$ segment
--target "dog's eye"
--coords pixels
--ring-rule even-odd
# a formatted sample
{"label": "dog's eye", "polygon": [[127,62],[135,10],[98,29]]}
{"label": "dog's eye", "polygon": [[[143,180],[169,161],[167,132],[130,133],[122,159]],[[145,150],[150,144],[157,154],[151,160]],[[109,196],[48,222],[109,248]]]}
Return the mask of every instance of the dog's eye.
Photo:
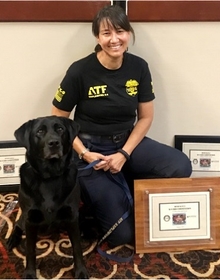
{"label": "dog's eye", "polygon": [[39,129],[37,132],[38,137],[39,136],[43,134],[44,132],[44,130],[43,129]]}
{"label": "dog's eye", "polygon": [[64,127],[58,127],[57,130],[58,133],[62,133],[64,129],[62,128]]}

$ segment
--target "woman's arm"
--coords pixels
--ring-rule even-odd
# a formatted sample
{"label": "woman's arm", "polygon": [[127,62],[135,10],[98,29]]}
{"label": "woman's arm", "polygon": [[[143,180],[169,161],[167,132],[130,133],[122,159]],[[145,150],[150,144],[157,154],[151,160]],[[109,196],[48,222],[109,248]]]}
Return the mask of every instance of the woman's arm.
{"label": "woman's arm", "polygon": [[[142,140],[147,133],[151,126],[153,120],[154,110],[153,101],[149,101],[151,102],[139,103],[138,110],[138,119],[127,141],[123,147],[123,149],[129,156],[135,148]],[[113,154],[106,157],[106,160],[110,162],[109,163],[108,165],[111,172],[115,173],[119,172],[126,161],[126,158],[122,153],[118,152],[118,153]]]}
{"label": "woman's arm", "polygon": [[[80,156],[83,152],[84,153],[83,157],[81,157],[89,163],[95,160],[100,159],[103,161],[96,165],[97,169],[105,168],[106,164],[105,160],[104,162],[105,156],[103,155],[98,153],[94,153],[87,151],[89,152],[85,153],[84,152],[87,149],[79,138],[79,137],[76,136],[73,142],[73,148]],[[54,106],[52,106],[52,109],[51,114],[53,115],[65,117],[69,117],[71,112],[64,111],[59,109]]]}
{"label": "woman's arm", "polygon": [[154,110],[153,101],[148,102],[140,103],[139,102],[138,110],[137,115],[138,113],[138,119],[130,136],[124,146],[123,149],[124,150],[130,155],[135,148],[141,141],[150,129],[153,119],[154,114]]}
{"label": "woman's arm", "polygon": [[[79,154],[81,154],[86,148],[83,144],[81,140],[77,137],[76,137],[73,142],[73,147],[75,151]],[[51,114],[54,115],[58,116],[67,117],[67,118],[69,117],[71,112],[66,111],[58,109],[58,108],[53,105],[52,108]]]}
{"label": "woman's arm", "polygon": [[68,118],[69,117],[71,112],[66,111],[58,109],[58,108],[53,105],[52,106],[51,114],[56,116],[60,116]]}

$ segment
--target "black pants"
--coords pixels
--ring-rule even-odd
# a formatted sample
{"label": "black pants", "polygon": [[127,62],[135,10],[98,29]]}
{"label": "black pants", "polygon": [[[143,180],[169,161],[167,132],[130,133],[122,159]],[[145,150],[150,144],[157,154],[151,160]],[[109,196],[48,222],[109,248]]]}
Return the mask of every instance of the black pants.
{"label": "black pants", "polygon": [[[129,161],[127,161],[123,168],[122,172],[127,181],[132,193],[132,182],[134,179],[145,178],[172,178],[189,177],[192,171],[191,162],[185,154],[178,150],[169,146],[162,144],[147,137],[146,136],[134,150]],[[101,227],[102,233],[105,234],[111,227],[130,207],[129,201],[124,190],[111,180],[106,172],[102,170],[95,171],[92,167],[91,169],[79,171],[78,177],[81,188],[82,198],[83,202],[91,208]],[[134,218],[132,213],[129,217],[120,224],[109,236],[108,241],[112,246],[116,246],[122,244],[134,242]],[[123,139],[115,144],[112,140],[101,141],[97,141],[97,138],[93,139],[85,139],[81,138],[85,146],[94,152],[98,152],[106,155],[114,153],[120,148],[122,148],[127,139]],[[87,163],[79,159],[77,155],[75,155],[75,159],[77,162],[79,168],[87,165]]]}

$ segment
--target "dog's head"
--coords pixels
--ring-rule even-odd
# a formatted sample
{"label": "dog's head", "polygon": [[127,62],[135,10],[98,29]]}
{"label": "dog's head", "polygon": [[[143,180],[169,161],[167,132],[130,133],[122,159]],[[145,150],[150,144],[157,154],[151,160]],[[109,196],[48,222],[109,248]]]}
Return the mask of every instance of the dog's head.
{"label": "dog's head", "polygon": [[26,148],[28,154],[33,155],[37,158],[45,159],[60,158],[68,153],[72,147],[72,143],[74,139],[78,133],[79,129],[79,125],[74,121],[70,119],[64,117],[50,116],[42,117],[31,120],[25,123],[15,131],[14,135],[17,140],[20,144]]}

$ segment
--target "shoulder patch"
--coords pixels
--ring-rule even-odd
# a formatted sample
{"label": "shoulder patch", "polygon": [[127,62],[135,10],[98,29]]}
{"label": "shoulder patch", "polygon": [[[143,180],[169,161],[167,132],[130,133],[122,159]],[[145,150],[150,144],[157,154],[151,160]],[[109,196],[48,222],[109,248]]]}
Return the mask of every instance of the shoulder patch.
{"label": "shoulder patch", "polygon": [[56,94],[55,95],[55,99],[59,102],[61,102],[63,97],[65,93],[64,89],[63,91],[61,87],[60,86],[57,90]]}
{"label": "shoulder patch", "polygon": [[153,94],[154,92],[153,82],[151,80],[152,92]]}

